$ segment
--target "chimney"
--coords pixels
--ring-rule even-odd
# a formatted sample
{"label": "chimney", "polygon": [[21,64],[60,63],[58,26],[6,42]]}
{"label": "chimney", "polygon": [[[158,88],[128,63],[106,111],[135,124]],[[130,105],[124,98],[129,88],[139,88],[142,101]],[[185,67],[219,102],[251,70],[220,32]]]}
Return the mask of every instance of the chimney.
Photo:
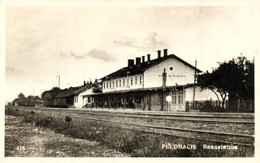
{"label": "chimney", "polygon": [[128,67],[133,66],[134,66],[134,60],[132,59],[128,59]]}
{"label": "chimney", "polygon": [[168,51],[167,53],[168,49],[164,49],[164,56],[165,58],[168,54]]}
{"label": "chimney", "polygon": [[150,61],[150,54],[147,54],[147,61]]}
{"label": "chimney", "polygon": [[146,62],[145,61],[145,56],[142,56],[142,63]]}
{"label": "chimney", "polygon": [[161,50],[156,51],[158,52],[158,58],[161,58]]}
{"label": "chimney", "polygon": [[136,57],[136,65],[140,64],[141,62],[141,58],[140,57]]}
{"label": "chimney", "polygon": [[86,86],[86,81],[84,79],[83,85]]}

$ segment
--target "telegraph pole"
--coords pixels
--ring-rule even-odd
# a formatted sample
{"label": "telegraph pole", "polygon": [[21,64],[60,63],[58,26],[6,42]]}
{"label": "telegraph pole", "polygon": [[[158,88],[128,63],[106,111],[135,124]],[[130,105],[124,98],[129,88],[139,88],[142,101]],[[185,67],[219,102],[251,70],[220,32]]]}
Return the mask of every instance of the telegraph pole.
{"label": "telegraph pole", "polygon": [[195,108],[195,89],[196,85],[195,87],[196,82],[197,70],[196,72],[197,64],[197,60],[195,60],[195,66],[194,77],[194,81],[193,94],[193,101],[192,105],[193,111]]}
{"label": "telegraph pole", "polygon": [[162,112],[164,109],[164,90],[166,89],[166,85],[167,75],[165,67],[164,70],[162,74],[162,96],[161,103],[162,101],[161,107]]}
{"label": "telegraph pole", "polygon": [[58,88],[60,88],[60,75],[56,75],[57,78],[58,76]]}
{"label": "telegraph pole", "polygon": [[30,87],[32,88],[32,96],[34,96],[34,87]]}

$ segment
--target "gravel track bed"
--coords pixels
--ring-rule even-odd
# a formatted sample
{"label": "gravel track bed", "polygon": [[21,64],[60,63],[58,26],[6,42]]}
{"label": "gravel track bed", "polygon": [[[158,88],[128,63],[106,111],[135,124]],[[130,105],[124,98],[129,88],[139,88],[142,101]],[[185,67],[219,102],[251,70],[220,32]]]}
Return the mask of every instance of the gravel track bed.
{"label": "gravel track bed", "polygon": [[[254,135],[254,125],[252,124],[238,124],[220,123],[213,122],[209,123],[201,122],[192,122],[188,121],[182,122],[184,121],[168,120],[149,119],[135,118],[120,117],[112,116],[103,116],[97,115],[87,116],[85,115],[81,117],[103,118],[101,119],[112,120],[141,124],[153,125],[169,127],[173,127],[189,129],[200,130],[223,132],[233,133],[242,134]],[[72,116],[74,115],[78,115],[76,114],[72,114]]]}
{"label": "gravel track bed", "polygon": [[[203,140],[203,142],[208,142],[206,141],[212,142],[210,141],[224,142],[228,144],[237,144],[235,143],[242,144],[253,144],[254,142],[254,140],[250,138],[233,137],[221,135],[204,134],[191,132],[186,132],[173,130],[169,130],[159,129],[149,128],[138,126],[134,126],[121,123],[104,122],[100,121],[96,121],[97,123],[104,124],[104,123],[107,125],[116,126],[120,127],[124,129],[136,130],[148,132],[153,133],[160,133],[168,135],[172,135],[178,137],[182,137],[190,139],[191,138],[199,140]],[[95,120],[81,119],[86,121],[86,123],[89,121],[93,121]]]}

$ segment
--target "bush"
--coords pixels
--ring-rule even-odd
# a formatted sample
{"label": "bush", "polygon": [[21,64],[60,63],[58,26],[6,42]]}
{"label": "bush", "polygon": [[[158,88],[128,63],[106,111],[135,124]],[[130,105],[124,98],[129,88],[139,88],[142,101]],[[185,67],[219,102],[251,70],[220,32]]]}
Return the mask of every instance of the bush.
{"label": "bush", "polygon": [[37,119],[35,123],[36,126],[45,127],[51,127],[52,124],[53,126],[54,121],[52,117],[41,117]]}

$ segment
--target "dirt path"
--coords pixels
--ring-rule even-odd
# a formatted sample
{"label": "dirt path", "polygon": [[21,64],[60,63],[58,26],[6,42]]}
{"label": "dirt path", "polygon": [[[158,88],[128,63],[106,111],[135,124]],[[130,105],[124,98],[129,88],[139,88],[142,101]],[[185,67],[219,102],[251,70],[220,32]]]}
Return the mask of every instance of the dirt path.
{"label": "dirt path", "polygon": [[102,146],[100,146],[98,142],[90,141],[68,137],[61,134],[58,134],[49,129],[35,127],[30,124],[23,123],[21,118],[12,116],[6,116],[5,121],[5,156],[8,157],[128,157],[128,155],[115,150],[108,149]]}

